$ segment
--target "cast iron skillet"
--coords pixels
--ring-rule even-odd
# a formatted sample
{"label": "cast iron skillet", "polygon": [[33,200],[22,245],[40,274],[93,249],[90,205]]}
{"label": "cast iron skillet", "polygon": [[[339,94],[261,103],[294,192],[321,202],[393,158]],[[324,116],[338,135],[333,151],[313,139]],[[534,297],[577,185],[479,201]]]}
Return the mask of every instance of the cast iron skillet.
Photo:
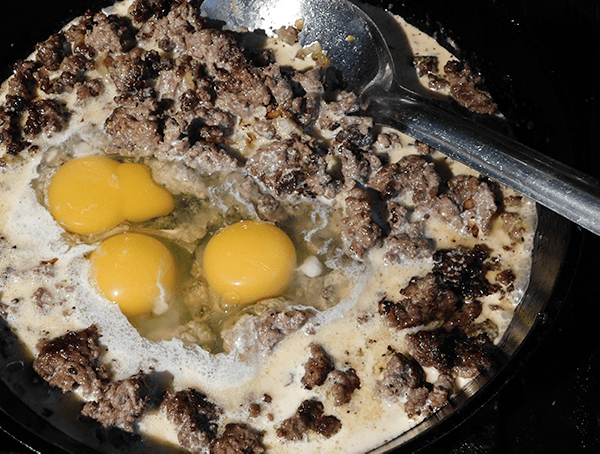
{"label": "cast iron skillet", "polygon": [[[566,162],[576,157],[570,145],[568,126],[562,108],[560,88],[543,54],[495,0],[456,0],[451,3],[432,0],[405,0],[394,3],[384,0],[371,0],[373,4],[390,9],[425,31],[436,36],[440,42],[485,74],[487,86],[514,128],[513,133],[524,143],[576,167],[577,162]],[[413,452],[418,451],[464,422],[493,397],[527,360],[548,331],[561,308],[574,272],[581,244],[581,233],[569,223],[544,209],[539,211],[540,225],[536,242],[533,273],[530,287],[509,331],[501,343],[497,359],[498,368],[475,380],[453,400],[452,404],[423,423],[376,451]],[[36,42],[44,40],[63,26],[68,20],[81,14],[88,8],[96,9],[112,2],[99,0],[33,0],[0,5],[0,79],[4,79],[10,74],[13,61],[28,56]],[[92,451],[49,424],[21,402],[18,392],[50,393],[49,387],[35,375],[28,363],[3,364],[7,372],[23,374],[23,390],[9,389],[0,379],[0,427],[32,450],[45,453],[65,450],[76,454]],[[139,440],[114,432],[106,432],[91,424],[89,436],[107,440],[118,434],[117,443],[140,445]],[[0,327],[0,355],[8,352],[4,340],[11,336],[3,323]],[[106,449],[110,449],[111,443],[107,441]]]}

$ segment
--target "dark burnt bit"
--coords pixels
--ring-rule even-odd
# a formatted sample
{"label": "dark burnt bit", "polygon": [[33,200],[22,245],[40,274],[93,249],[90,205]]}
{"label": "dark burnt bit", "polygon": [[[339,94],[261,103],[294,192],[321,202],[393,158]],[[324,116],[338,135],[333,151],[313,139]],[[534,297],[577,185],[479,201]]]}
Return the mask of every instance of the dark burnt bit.
{"label": "dark burnt bit", "polygon": [[97,401],[88,401],[84,406],[81,413],[84,416],[100,422],[103,427],[107,428],[113,426],[120,427],[127,432],[134,432],[133,424],[142,414],[148,406],[149,398],[149,388],[146,375],[138,374],[127,379],[110,383]]}
{"label": "dark burnt bit", "polygon": [[437,251],[433,256],[434,262],[433,272],[436,276],[439,282],[450,289],[460,297],[469,300],[473,300],[477,298],[491,294],[495,288],[489,282],[485,275],[487,271],[485,263],[490,256],[489,248],[483,244],[478,244],[471,248],[462,245],[452,249],[445,249]]}
{"label": "dark burnt bit", "polygon": [[5,146],[8,154],[16,155],[24,149],[27,144],[22,140],[21,131],[19,126],[18,117],[9,114],[4,108],[0,106],[0,143]]}
{"label": "dark burnt bit", "polygon": [[23,131],[26,137],[31,138],[43,133],[46,137],[50,137],[54,134],[61,131],[68,121],[70,115],[63,103],[53,99],[40,99],[31,103],[27,110],[28,114],[26,122]]}
{"label": "dark burnt bit", "polygon": [[221,411],[215,404],[211,402],[205,394],[192,388],[190,388],[177,392],[168,389],[161,405],[161,409],[173,425],[178,428],[178,440],[181,446],[190,451],[196,452],[207,448],[216,438],[218,426],[217,422],[220,415]]}
{"label": "dark burnt bit", "polygon": [[148,21],[152,17],[159,19],[167,15],[173,2],[172,0],[135,0],[130,7],[128,12],[132,17],[134,21],[140,23]]}
{"label": "dark burnt bit", "polygon": [[514,285],[516,278],[514,273],[511,269],[507,269],[502,271],[496,276],[496,280],[500,283],[505,287],[507,291],[514,291]]}
{"label": "dark burnt bit", "polygon": [[266,450],[262,443],[262,434],[254,431],[245,424],[235,423],[231,423],[226,425],[225,429],[221,437],[214,441],[210,449],[210,454],[264,454]]}
{"label": "dark burnt bit", "polygon": [[105,365],[101,364],[99,360],[103,350],[99,344],[98,328],[94,325],[91,326],[81,331],[69,331],[65,335],[50,339],[44,339],[39,342],[36,347],[38,354],[33,363],[34,370],[52,386],[59,387],[65,392],[77,387],[81,388],[85,395],[95,395],[101,392],[109,381],[110,375]]}
{"label": "dark burnt bit", "polygon": [[283,421],[281,425],[276,430],[276,435],[289,441],[301,441],[306,433],[313,431],[327,438],[331,437],[341,429],[341,421],[334,416],[330,415],[324,415],[324,405],[319,401],[312,399],[312,400],[304,400],[293,416]]}
{"label": "dark burnt bit", "polygon": [[309,346],[311,356],[305,364],[305,373],[301,380],[302,383],[306,389],[312,389],[316,386],[322,385],[326,380],[328,375],[334,368],[333,360],[331,358],[322,347],[312,342]]}
{"label": "dark burnt bit", "polygon": [[434,273],[428,273],[424,278],[412,278],[408,286],[400,291],[405,298],[397,303],[392,302],[384,298],[379,302],[379,312],[387,321],[390,326],[400,329],[423,325],[439,320],[445,321],[453,316],[456,310],[459,300],[455,293],[439,284]]}
{"label": "dark burnt bit", "polygon": [[408,334],[405,339],[408,350],[412,357],[423,367],[434,367],[443,372],[451,372],[463,378],[473,378],[486,369],[490,368],[493,364],[492,355],[493,345],[487,333],[483,332],[473,336],[469,336],[461,329],[456,328],[449,332],[444,329],[439,329],[431,331],[420,331],[414,334]]}
{"label": "dark burnt bit", "polygon": [[334,384],[331,389],[331,395],[333,398],[335,406],[339,406],[344,405],[350,402],[354,391],[360,388],[360,380],[354,368],[351,368],[345,371],[334,370],[330,374]]}

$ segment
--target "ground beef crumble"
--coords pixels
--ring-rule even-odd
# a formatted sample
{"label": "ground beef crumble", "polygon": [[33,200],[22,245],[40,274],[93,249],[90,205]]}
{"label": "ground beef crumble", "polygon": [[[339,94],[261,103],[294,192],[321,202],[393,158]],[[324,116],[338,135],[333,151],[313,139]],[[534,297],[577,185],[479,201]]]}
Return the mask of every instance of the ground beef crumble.
{"label": "ground beef crumble", "polygon": [[85,395],[92,397],[100,395],[109,381],[110,375],[106,367],[99,362],[102,352],[102,348],[99,344],[99,335],[97,326],[93,325],[88,328],[77,332],[71,331],[62,336],[52,339],[46,339],[39,342],[37,346],[38,354],[33,363],[35,371],[52,386],[59,387],[65,392],[79,386]]}
{"label": "ground beef crumble", "polygon": [[278,437],[283,438],[289,441],[301,441],[309,431],[313,431],[326,438],[329,438],[336,434],[341,428],[341,421],[334,416],[330,415],[324,415],[324,407],[322,403],[314,399],[312,400],[304,400],[293,416],[283,421],[281,425],[275,430]]}
{"label": "ground beef crumble", "polygon": [[329,373],[335,368],[332,360],[322,347],[312,342],[309,346],[311,356],[305,364],[305,373],[301,380],[304,387],[309,390],[324,383]]}

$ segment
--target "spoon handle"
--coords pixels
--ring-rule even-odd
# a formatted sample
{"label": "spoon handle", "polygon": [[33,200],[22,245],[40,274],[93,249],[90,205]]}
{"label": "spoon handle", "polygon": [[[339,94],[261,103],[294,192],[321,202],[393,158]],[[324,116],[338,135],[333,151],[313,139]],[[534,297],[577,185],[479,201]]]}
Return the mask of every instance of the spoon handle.
{"label": "spoon handle", "polygon": [[491,178],[514,189],[595,234],[600,236],[600,182],[592,177],[563,164],[492,130],[448,112],[424,100],[417,100],[410,95],[389,92],[370,96],[369,114],[373,116],[376,122],[395,128]]}

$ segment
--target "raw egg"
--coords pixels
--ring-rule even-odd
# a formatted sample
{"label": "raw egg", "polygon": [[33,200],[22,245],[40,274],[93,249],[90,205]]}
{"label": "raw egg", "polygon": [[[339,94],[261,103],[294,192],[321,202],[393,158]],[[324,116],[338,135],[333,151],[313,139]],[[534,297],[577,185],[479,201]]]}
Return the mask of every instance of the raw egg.
{"label": "raw egg", "polygon": [[269,223],[256,221],[242,221],[222,229],[209,241],[204,252],[203,261],[205,276],[209,285],[224,301],[226,306],[232,306],[254,302],[265,298],[279,296],[288,286],[296,266],[296,252],[291,239],[279,228]]}
{"label": "raw egg", "polygon": [[161,242],[151,236],[135,233],[123,233],[109,238],[101,243],[90,256],[93,273],[93,280],[105,297],[118,304],[122,312],[128,317],[133,317],[153,313],[162,313],[167,308],[174,291],[176,278],[176,268],[174,259],[168,248]]}
{"label": "raw egg", "polygon": [[112,228],[126,220],[137,222],[168,214],[173,208],[174,203],[171,194],[152,180],[149,168],[142,164],[127,163],[123,164],[104,156],[91,156],[72,160],[63,165],[52,178],[48,190],[49,212],[68,231],[84,235],[103,232]]}

